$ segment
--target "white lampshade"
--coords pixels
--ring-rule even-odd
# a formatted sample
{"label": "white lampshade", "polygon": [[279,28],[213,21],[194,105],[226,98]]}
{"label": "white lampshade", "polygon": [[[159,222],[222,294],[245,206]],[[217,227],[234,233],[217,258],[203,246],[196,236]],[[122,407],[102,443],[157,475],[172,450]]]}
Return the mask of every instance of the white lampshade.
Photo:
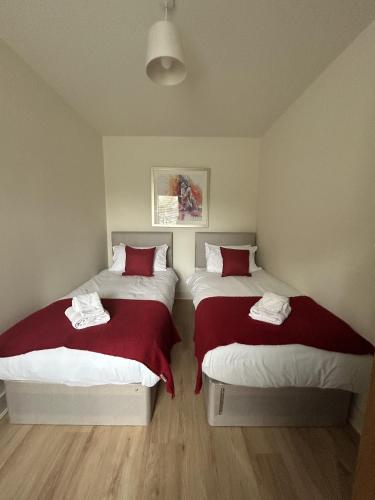
{"label": "white lampshade", "polygon": [[148,44],[146,60],[146,73],[151,80],[161,85],[175,85],[182,82],[185,78],[187,74],[182,46],[176,26],[171,22],[167,20],[162,20],[155,23],[150,29],[148,39]]}

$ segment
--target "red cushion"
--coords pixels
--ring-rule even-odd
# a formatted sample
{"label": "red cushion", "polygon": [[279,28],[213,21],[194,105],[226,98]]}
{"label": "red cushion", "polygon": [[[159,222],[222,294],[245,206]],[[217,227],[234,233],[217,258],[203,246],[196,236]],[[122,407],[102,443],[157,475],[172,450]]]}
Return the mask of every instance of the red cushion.
{"label": "red cushion", "polygon": [[151,248],[147,249],[139,249],[131,247],[126,245],[125,250],[126,254],[125,271],[121,274],[124,276],[136,275],[141,276],[153,276],[153,268],[154,258],[156,247]]}
{"label": "red cushion", "polygon": [[250,254],[249,250],[231,249],[220,247],[221,254],[223,259],[223,267],[222,276],[251,276],[251,273],[249,273],[249,262]]}

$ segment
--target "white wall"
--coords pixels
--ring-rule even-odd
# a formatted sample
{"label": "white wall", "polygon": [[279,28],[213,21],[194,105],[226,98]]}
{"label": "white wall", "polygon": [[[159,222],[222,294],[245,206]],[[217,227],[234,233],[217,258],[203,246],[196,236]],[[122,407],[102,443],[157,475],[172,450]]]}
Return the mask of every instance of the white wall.
{"label": "white wall", "polygon": [[375,343],[375,66],[375,25],[374,23],[357,38],[274,124],[262,140],[257,215],[257,232],[263,265],[270,271],[312,297],[352,325],[361,334]]}
{"label": "white wall", "polygon": [[[104,137],[103,142],[106,191],[109,260],[110,258],[110,232],[117,230],[161,230],[151,226],[151,166],[176,166],[209,167],[211,171],[210,201],[209,208],[209,227],[201,230],[206,231],[220,231],[255,230],[256,195],[258,178],[258,155],[259,143],[258,139],[232,138],[146,137]],[[174,237],[174,266],[181,279],[178,288],[178,296],[187,296],[187,290],[183,279],[194,271],[194,228],[173,229]]]}
{"label": "white wall", "polygon": [[0,40],[0,263],[0,332],[32,311],[61,296],[104,266],[106,261],[106,233],[103,167],[101,137],[94,131],[13,52]]}

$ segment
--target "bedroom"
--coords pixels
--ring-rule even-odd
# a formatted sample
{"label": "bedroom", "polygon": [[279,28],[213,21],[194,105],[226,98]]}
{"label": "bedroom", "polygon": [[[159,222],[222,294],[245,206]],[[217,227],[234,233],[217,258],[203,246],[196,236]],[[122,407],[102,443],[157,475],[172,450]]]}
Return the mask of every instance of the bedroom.
{"label": "bedroom", "polygon": [[[168,233],[173,267],[178,277],[174,315],[177,328],[183,340],[170,351],[176,398],[171,399],[160,382],[152,419],[148,427],[11,424],[6,414],[0,422],[0,498],[287,498],[349,498],[353,481],[355,498],[371,498],[374,430],[370,421],[374,411],[374,396],[369,398],[367,422],[362,430],[366,404],[364,396],[352,399],[348,425],[331,427],[209,427],[203,394],[194,395],[196,368],[193,347],[193,305],[186,279],[196,271],[196,235],[212,233],[256,233],[257,262],[265,271],[331,311],[371,343],[375,343],[374,211],[375,7],[371,0],[275,1],[202,2],[178,0],[167,16],[179,28],[187,70],[185,81],[172,86],[156,85],[144,71],[149,28],[164,15],[159,1],[44,1],[6,0],[0,3],[0,79],[1,181],[0,185],[2,245],[0,331],[5,332],[23,318],[66,295],[112,264],[113,232],[142,233],[146,241],[126,240],[130,246],[153,246],[167,242],[150,238],[149,233]],[[152,226],[151,173],[153,167],[208,169],[207,190],[208,225],[200,227]],[[362,437],[356,481],[354,477],[360,432]],[[251,243],[216,241],[218,245]]]}

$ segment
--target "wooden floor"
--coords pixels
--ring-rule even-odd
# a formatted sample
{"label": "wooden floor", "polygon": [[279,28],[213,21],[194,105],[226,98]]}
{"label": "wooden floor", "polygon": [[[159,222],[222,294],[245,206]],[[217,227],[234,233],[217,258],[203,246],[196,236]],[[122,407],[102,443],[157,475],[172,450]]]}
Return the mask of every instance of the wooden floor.
{"label": "wooden floor", "polygon": [[184,341],[174,348],[173,357],[176,391],[176,398],[172,401],[162,388],[159,393],[153,420],[149,428],[114,427],[22,426],[10,425],[5,417],[0,424],[0,499],[62,499],[77,500],[111,499],[134,500],[140,499],[185,500],[298,499],[349,499],[358,444],[357,436],[350,427],[325,429],[263,428],[210,428],[206,422],[203,398],[193,394],[195,363],[192,352],[192,306],[190,301],[177,301],[175,307],[175,319]]}

